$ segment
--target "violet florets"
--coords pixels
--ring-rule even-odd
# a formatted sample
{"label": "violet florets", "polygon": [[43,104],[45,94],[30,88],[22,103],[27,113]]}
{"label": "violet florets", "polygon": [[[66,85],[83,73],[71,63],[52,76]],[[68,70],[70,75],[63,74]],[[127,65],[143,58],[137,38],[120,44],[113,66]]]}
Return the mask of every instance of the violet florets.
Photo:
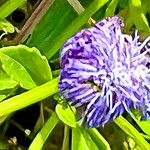
{"label": "violet florets", "polygon": [[150,39],[149,36],[143,43],[139,42],[139,37],[136,31],[134,39],[132,36],[122,33],[123,21],[117,16],[109,17],[97,23],[91,28],[82,30],[74,36],[67,41],[62,48],[60,61],[61,67],[60,79],[59,86],[59,91],[65,100],[66,99],[69,103],[69,104],[74,106],[78,109],[82,107],[85,109],[81,114],[81,123],[88,127],[97,127],[105,124],[113,120],[120,115],[125,111],[129,112],[132,108],[136,108],[140,109],[147,118],[149,117],[150,107],[150,61],[149,57],[147,54],[150,50],[148,43]]}

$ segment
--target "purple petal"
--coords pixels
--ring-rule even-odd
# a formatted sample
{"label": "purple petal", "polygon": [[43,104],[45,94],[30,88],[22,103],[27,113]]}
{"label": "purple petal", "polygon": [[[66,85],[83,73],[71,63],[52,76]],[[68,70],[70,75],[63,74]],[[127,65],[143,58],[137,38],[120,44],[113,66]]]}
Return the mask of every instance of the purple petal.
{"label": "purple petal", "polygon": [[87,127],[97,127],[105,124],[113,120],[120,115],[125,111],[129,111],[133,108],[137,108],[142,110],[144,115],[148,118],[150,110],[150,99],[149,95],[150,87],[150,68],[148,64],[150,64],[149,59],[147,54],[150,50],[149,37],[143,43],[139,42],[139,37],[135,31],[135,37],[133,37],[122,33],[121,28],[124,26],[122,21],[119,17],[115,16],[113,17],[109,17],[97,23],[91,28],[82,30],[79,32],[65,43],[63,48],[62,48],[60,61],[61,67],[60,79],[59,86],[59,91],[62,96],[70,103],[68,104],[75,106],[79,111],[82,106],[85,110],[81,112],[80,116],[81,120],[80,122]]}

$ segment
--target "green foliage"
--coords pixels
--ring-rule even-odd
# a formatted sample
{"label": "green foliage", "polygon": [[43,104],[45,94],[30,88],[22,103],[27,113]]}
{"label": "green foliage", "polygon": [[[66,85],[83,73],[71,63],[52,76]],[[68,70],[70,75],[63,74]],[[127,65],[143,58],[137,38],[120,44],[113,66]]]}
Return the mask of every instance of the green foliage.
{"label": "green foliage", "polygon": [[6,98],[12,94],[10,93],[14,93],[13,92],[16,88],[18,84],[15,80],[12,80],[1,68],[0,70],[0,101]]}
{"label": "green foliage", "polygon": [[89,150],[93,149],[94,150],[98,150],[98,148],[94,142],[92,140],[90,136],[86,131],[87,130],[83,130],[80,128],[74,128],[76,129],[72,129],[72,150]]}
{"label": "green foliage", "polygon": [[150,136],[150,121],[149,120],[147,121],[142,121],[138,122],[138,123],[141,128],[146,134]]}
{"label": "green foliage", "polygon": [[90,129],[87,129],[87,131],[91,137],[92,140],[94,141],[98,148],[103,148],[101,149],[109,150],[110,149],[110,145],[109,144],[105,139],[100,133],[99,131],[98,133],[98,130],[94,128]]}
{"label": "green foliage", "polygon": [[137,28],[142,30],[149,31],[149,26],[148,21],[145,15],[142,11],[141,5],[141,1],[139,0],[131,0],[129,1],[130,15],[132,15],[130,18],[132,17],[134,23],[136,27]]}
{"label": "green foliage", "polygon": [[105,16],[108,17],[108,16],[112,16],[116,13],[115,12],[118,2],[118,0],[112,0],[106,10]]}
{"label": "green foliage", "polygon": [[5,34],[10,33],[11,33],[15,32],[15,28],[14,27],[10,22],[5,19],[1,19],[0,17],[0,31],[4,31]]}
{"label": "green foliage", "polygon": [[73,112],[69,107],[65,108],[63,108],[63,106],[59,104],[57,104],[55,109],[57,110],[55,110],[60,120],[62,121],[67,125],[71,127],[74,127],[75,129],[76,125],[76,120],[75,116]]}
{"label": "green foliage", "polygon": [[[60,0],[55,0],[53,4],[41,20],[36,26],[30,38],[28,39],[27,44],[29,46],[36,46],[45,56],[49,57],[51,54],[53,50],[51,52],[50,50],[50,46],[51,48],[54,44],[55,43],[53,42],[58,43],[57,40],[59,36],[60,38],[60,31],[63,31],[70,23],[76,16],[75,12],[73,11],[67,2],[68,1]],[[37,35],[41,34],[40,35],[40,36]]]}
{"label": "green foliage", "polygon": [[[31,89],[38,85],[40,85],[52,79],[52,74],[50,68],[46,59],[44,56],[42,56],[36,48],[31,48],[31,49],[27,47],[22,45],[17,45],[19,46],[12,47],[14,46],[1,48],[0,55],[0,59],[2,66],[2,68],[8,76],[19,84],[22,88],[27,89]],[[43,69],[44,67],[44,71],[43,73]]]}
{"label": "green foliage", "polygon": [[[14,80],[16,80],[20,86],[26,89],[30,89],[35,87],[36,86],[32,79],[28,73],[25,69],[25,68],[20,65],[22,64],[20,64],[16,61],[7,55],[6,55],[2,53],[0,53],[0,57],[2,65],[3,70]],[[16,72],[18,71],[19,73]]]}
{"label": "green foliage", "polygon": [[[49,35],[47,36],[46,34],[49,34],[50,31],[48,32],[47,30],[45,33],[45,35],[40,36],[43,37],[47,37],[43,40],[41,40],[39,41],[34,38],[33,38],[36,43],[31,43],[33,42],[29,39],[27,42],[27,45],[31,46],[35,46],[39,48],[39,50],[43,50],[40,52],[42,53],[49,59],[55,54],[56,54],[58,50],[62,47],[62,45],[65,41],[79,30],[95,12],[103,6],[108,0],[98,1],[100,0],[95,0],[85,11],[72,22],[66,28],[66,23],[68,23],[63,19],[63,26],[65,23],[65,26],[61,27],[62,28],[65,29],[60,32],[61,29],[56,29],[57,25],[53,24],[55,28],[55,30],[59,31],[59,33],[56,32],[55,37],[52,37],[52,41],[51,39],[47,39],[51,36]],[[36,31],[35,36],[38,37],[36,36],[42,33],[40,32],[46,29],[48,30],[50,29],[47,29],[47,25],[43,22],[40,22],[42,23],[38,25],[42,27],[38,29],[37,31],[35,27],[35,32]],[[49,16],[49,11],[46,15],[47,20],[45,20],[47,24],[50,20],[54,21],[55,19],[47,17],[48,14]],[[67,8],[65,8],[65,12],[64,13],[60,13],[59,11],[59,15],[63,14],[65,13],[70,14],[70,10],[67,11]],[[55,12],[59,9],[55,8],[54,7],[54,12],[51,12],[50,13],[51,15],[56,13]],[[61,17],[59,16],[59,26],[60,24],[60,18],[63,18]],[[61,7],[59,8],[64,8],[62,7],[63,5],[61,4],[60,3]],[[66,16],[67,20],[69,20],[68,16]],[[54,29],[53,31],[50,33],[54,33]],[[40,43],[40,47],[37,45]],[[40,42],[40,41],[42,41],[42,45]],[[57,2],[59,2],[58,0]],[[38,28],[38,26],[36,27]]]}
{"label": "green foliage", "polygon": [[17,82],[9,78],[10,77],[5,74],[7,73],[4,73],[1,69],[0,72],[0,90],[11,89],[15,87],[16,85],[17,87]]}
{"label": "green foliage", "polygon": [[3,18],[1,19],[5,18],[10,14],[16,9],[21,6],[27,1],[25,0],[18,0],[12,1],[14,0],[7,0],[0,8],[0,13],[1,11],[0,16],[0,18]]}
{"label": "green foliage", "polygon": [[119,117],[116,119],[115,118],[115,123],[128,135],[133,138],[136,143],[141,149],[144,148],[145,150],[149,150],[150,149],[150,145],[149,144],[142,136],[129,122],[122,117],[121,116]]}
{"label": "green foliage", "polygon": [[[71,107],[58,100],[58,75],[60,70],[57,66],[56,62],[53,58],[59,59],[59,50],[63,45],[63,43],[82,28],[85,26],[90,26],[97,20],[99,20],[106,16],[119,15],[123,17],[125,24],[124,32],[131,32],[137,28],[144,35],[149,34],[149,19],[146,15],[150,15],[149,1],[143,0],[93,0],[86,1],[82,0],[53,0],[50,6],[43,6],[43,11],[46,10],[45,7],[49,8],[43,17],[41,13],[41,19],[36,22],[30,36],[23,41],[19,41],[20,43],[24,43],[24,45],[11,46],[5,47],[1,44],[0,55],[0,131],[0,149],[6,149],[12,145],[5,142],[11,139],[3,140],[7,138],[6,133],[8,131],[8,127],[12,124],[18,128],[30,141],[30,146],[25,145],[22,149],[37,150],[43,149],[43,145],[50,144],[49,149],[55,149],[70,150],[108,150],[112,149],[119,150],[119,149],[132,150],[150,150],[150,121],[137,119],[140,115],[135,113],[135,117],[130,113],[131,117],[119,117],[111,124],[109,124],[104,127],[88,129],[81,127],[75,116],[76,111]],[[12,12],[24,4],[29,4],[26,0],[4,1],[0,7],[0,31],[4,32],[0,37],[0,41],[7,39],[8,41],[15,36],[15,28],[9,17]],[[21,126],[19,122],[12,121],[15,112],[24,111],[28,110],[27,106],[30,106],[38,102],[41,102],[43,107],[40,108],[40,113],[39,118],[35,121],[37,124],[40,117],[42,123],[40,125],[37,132],[36,125],[34,125],[33,129],[24,129],[24,125]],[[53,143],[55,140],[55,136],[58,142],[59,138],[63,144],[58,143],[60,147],[55,148]],[[62,128],[65,128],[60,137],[58,135]],[[20,149],[19,145],[13,145],[13,148]],[[9,34],[4,39],[3,38],[4,34]],[[26,19],[25,22],[25,26],[21,26],[26,28]],[[27,20],[27,25],[31,25],[30,24]],[[57,96],[53,97],[54,93]],[[55,131],[56,128],[59,129]],[[35,115],[34,110],[33,113]]]}
{"label": "green foliage", "polygon": [[30,146],[28,150],[36,150],[34,149],[38,150],[41,150],[43,146],[43,145],[51,132],[52,132],[53,128],[55,127],[58,122],[58,118],[54,112],[53,113],[49,119],[47,121],[41,130],[36,136]]}
{"label": "green foliage", "polygon": [[15,111],[28,106],[35,103],[40,101],[58,92],[58,78],[56,78],[42,85],[32,89],[19,95],[12,97],[0,103],[0,118],[9,114],[13,112],[15,112]]}

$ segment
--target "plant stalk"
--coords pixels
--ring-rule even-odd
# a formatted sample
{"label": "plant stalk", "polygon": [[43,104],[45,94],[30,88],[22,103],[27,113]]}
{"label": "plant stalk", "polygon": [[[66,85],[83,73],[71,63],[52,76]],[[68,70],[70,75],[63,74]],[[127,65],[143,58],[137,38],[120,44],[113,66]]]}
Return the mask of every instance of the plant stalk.
{"label": "plant stalk", "polygon": [[0,118],[18,110],[26,107],[30,105],[40,101],[58,92],[58,78],[56,78],[42,85],[28,91],[21,94],[8,99],[0,103]]}

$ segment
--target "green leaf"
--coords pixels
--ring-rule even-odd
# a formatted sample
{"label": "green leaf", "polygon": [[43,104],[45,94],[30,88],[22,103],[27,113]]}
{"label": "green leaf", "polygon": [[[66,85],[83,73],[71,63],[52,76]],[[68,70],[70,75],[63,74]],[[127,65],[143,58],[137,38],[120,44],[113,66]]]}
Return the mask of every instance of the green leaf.
{"label": "green leaf", "polygon": [[88,132],[92,139],[99,148],[100,146],[102,150],[110,150],[110,145],[109,144],[103,136],[99,133],[97,129],[93,128],[89,129],[87,129],[87,133]]}
{"label": "green leaf", "polygon": [[0,124],[1,124],[6,120],[7,116],[2,116],[4,117],[0,117]]}
{"label": "green leaf", "polygon": [[77,128],[72,128],[72,146],[71,150],[90,150],[82,133],[79,127]]}
{"label": "green leaf", "polygon": [[149,32],[149,24],[147,19],[144,13],[139,13],[141,14],[138,13],[138,17],[136,14],[136,16],[134,16],[139,18],[134,19],[135,24],[137,28],[145,31]]}
{"label": "green leaf", "polygon": [[[105,150],[110,150],[110,148],[108,147],[106,147],[100,144],[96,144],[98,143],[94,141],[96,140],[92,140],[94,139],[92,138],[93,134],[89,133],[89,129],[86,129],[78,127],[76,128],[72,128],[72,150],[100,150],[98,149]],[[97,138],[97,141],[100,140],[101,139]]]}
{"label": "green leaf", "polygon": [[139,121],[141,118],[141,112],[137,110],[133,110],[133,114],[132,112],[130,112],[130,116],[131,116],[133,120],[134,118],[134,120],[139,126],[146,134],[150,135],[150,120],[146,120],[145,122],[145,120],[141,121]]}
{"label": "green leaf", "polygon": [[[87,130],[85,130],[84,128],[81,128],[81,131],[84,138],[89,149],[89,150],[99,150],[99,148],[102,150],[104,150],[102,147],[98,147],[98,145],[96,145],[96,143],[95,144],[88,132],[87,132]],[[106,150],[106,149],[105,150]]]}
{"label": "green leaf", "polygon": [[54,128],[57,124],[59,120],[55,112],[53,112],[51,116],[44,125],[40,132],[38,133],[32,142],[28,150],[41,150],[46,140]]}
{"label": "green leaf", "polygon": [[0,59],[2,63],[2,66],[6,73],[14,80],[18,81],[22,87],[26,89],[30,89],[36,86],[36,85],[40,85],[52,79],[52,74],[47,60],[46,57],[41,55],[39,51],[35,48],[29,48],[23,45],[19,45],[17,46],[13,46],[1,48]]}
{"label": "green leaf", "polygon": [[136,7],[141,7],[141,0],[131,0],[133,6]]}
{"label": "green leaf", "polygon": [[7,74],[2,71],[2,69],[0,69],[0,91],[3,90],[7,89],[11,89],[17,86],[18,83],[14,80],[10,78],[9,77]]}
{"label": "green leaf", "polygon": [[0,101],[1,101],[9,96],[10,96],[14,93],[17,88],[18,83],[12,79],[4,72],[3,71],[1,67],[0,69]]}
{"label": "green leaf", "polygon": [[9,89],[13,88],[17,86],[17,82],[9,78],[4,79],[0,78],[0,90]]}
{"label": "green leaf", "polygon": [[0,69],[0,101],[1,101],[9,96],[11,96],[13,93],[14,95],[14,93],[17,88],[18,82],[17,82],[9,77],[2,69],[1,67]]}
{"label": "green leaf", "polygon": [[139,0],[130,0],[129,3],[130,12],[131,18],[133,18],[134,23],[136,27],[137,28],[144,31],[149,31],[149,24],[147,19],[145,15],[142,11],[141,5],[141,1]]}
{"label": "green leaf", "polygon": [[35,87],[36,85],[24,67],[19,63],[10,57],[2,53],[0,53],[0,58],[2,65],[3,70],[14,80],[18,82],[20,85],[22,87],[26,89],[31,89]]}
{"label": "green leaf", "polygon": [[27,45],[31,47],[34,46],[38,48],[41,52],[43,54],[47,57],[47,53],[52,53],[50,52],[49,51],[49,47],[51,47],[55,41],[57,36],[61,35],[60,34],[68,25],[77,15],[76,14],[72,9],[69,4],[66,0],[55,0],[48,10],[44,16],[39,22],[34,29],[33,32],[29,38],[27,42]]}
{"label": "green leaf", "polygon": [[126,134],[133,138],[136,143],[141,149],[148,150],[150,149],[150,145],[142,136],[128,121],[121,116],[114,120],[114,121]]}
{"label": "green leaf", "polygon": [[57,36],[53,44],[54,45],[50,45],[49,50],[47,54],[49,60],[61,47],[62,47],[63,43],[79,30],[88,20],[91,16],[105,4],[109,1],[107,0],[94,0],[90,5],[88,8],[87,7],[83,13],[82,13],[72,22],[71,23],[62,33]]}
{"label": "green leaf", "polygon": [[0,141],[0,148],[1,150],[5,150],[8,149],[8,144],[5,142],[1,140]]}
{"label": "green leaf", "polygon": [[1,101],[6,98],[6,95],[0,95],[0,101]]}
{"label": "green leaf", "polygon": [[136,145],[134,139],[133,140],[130,136],[128,139],[129,140],[127,140],[131,149],[135,148]]}
{"label": "green leaf", "polygon": [[75,129],[76,125],[76,119],[74,114],[70,108],[68,107],[63,109],[62,105],[58,104],[56,105],[56,109],[55,109],[58,116],[60,120],[64,122],[66,124],[71,127],[74,127]]}
{"label": "green leaf", "polygon": [[1,118],[1,117],[6,116],[11,113],[18,110],[26,107],[30,105],[40,101],[52,95],[57,93],[58,91],[58,78],[56,78],[42,85],[30,90],[19,95],[17,95],[6,100],[0,103],[0,120]]}
{"label": "green leaf", "polygon": [[146,120],[148,121],[138,121],[138,124],[141,128],[146,134],[150,135],[150,120]]}
{"label": "green leaf", "polygon": [[118,2],[118,0],[112,0],[108,6],[105,13],[105,17],[112,16],[116,13],[115,12]]}
{"label": "green leaf", "polygon": [[12,1],[14,0],[7,0],[1,7],[0,5],[0,10],[1,14],[0,12],[0,18],[5,18],[9,15],[16,9],[22,5],[27,1],[25,0],[18,0]]}
{"label": "green leaf", "polygon": [[15,32],[15,28],[10,22],[5,19],[1,19],[0,17],[0,31],[4,31],[7,35],[7,33],[11,33]]}
{"label": "green leaf", "polygon": [[128,5],[128,1],[124,0],[119,0],[118,3],[118,4],[120,8],[124,8]]}
{"label": "green leaf", "polygon": [[17,86],[15,87],[10,89],[0,90],[0,101],[1,101],[7,98],[8,97],[9,97],[15,94],[16,89],[17,91]]}
{"label": "green leaf", "polygon": [[[27,41],[27,45],[31,46],[35,46],[49,59],[56,54],[61,47],[62,47],[63,43],[80,29],[88,20],[91,16],[105,4],[109,1],[107,0],[94,0],[86,10],[79,16],[74,20],[72,19],[75,17],[73,11],[72,9],[64,8],[64,7],[65,4],[60,4],[64,2],[61,0],[57,0],[57,5],[56,4],[56,0],[55,2],[51,8],[49,10],[50,12],[42,19],[45,19],[45,21],[42,21],[41,19],[41,23],[39,27],[35,28],[35,32],[37,32],[30,37],[32,38]],[[73,15],[74,16],[70,17],[70,13],[72,13]],[[48,28],[46,27],[50,25],[48,24],[51,24],[52,25]],[[63,9],[62,14],[60,8]],[[49,17],[48,17],[48,14],[53,16]],[[59,17],[56,15],[59,13]],[[59,20],[59,25],[57,21],[57,20]],[[58,4],[58,9],[56,6],[55,8],[55,4],[57,7]],[[42,36],[41,33],[41,31],[43,31],[42,34]],[[62,16],[63,13],[64,19]],[[68,7],[68,5],[65,6],[66,7]],[[40,37],[37,36],[40,35],[41,35]],[[53,37],[52,35],[53,32]],[[58,11],[59,8],[59,12]],[[55,21],[56,19],[56,23]],[[69,19],[69,23],[68,21]],[[41,25],[41,29],[40,27]]]}

